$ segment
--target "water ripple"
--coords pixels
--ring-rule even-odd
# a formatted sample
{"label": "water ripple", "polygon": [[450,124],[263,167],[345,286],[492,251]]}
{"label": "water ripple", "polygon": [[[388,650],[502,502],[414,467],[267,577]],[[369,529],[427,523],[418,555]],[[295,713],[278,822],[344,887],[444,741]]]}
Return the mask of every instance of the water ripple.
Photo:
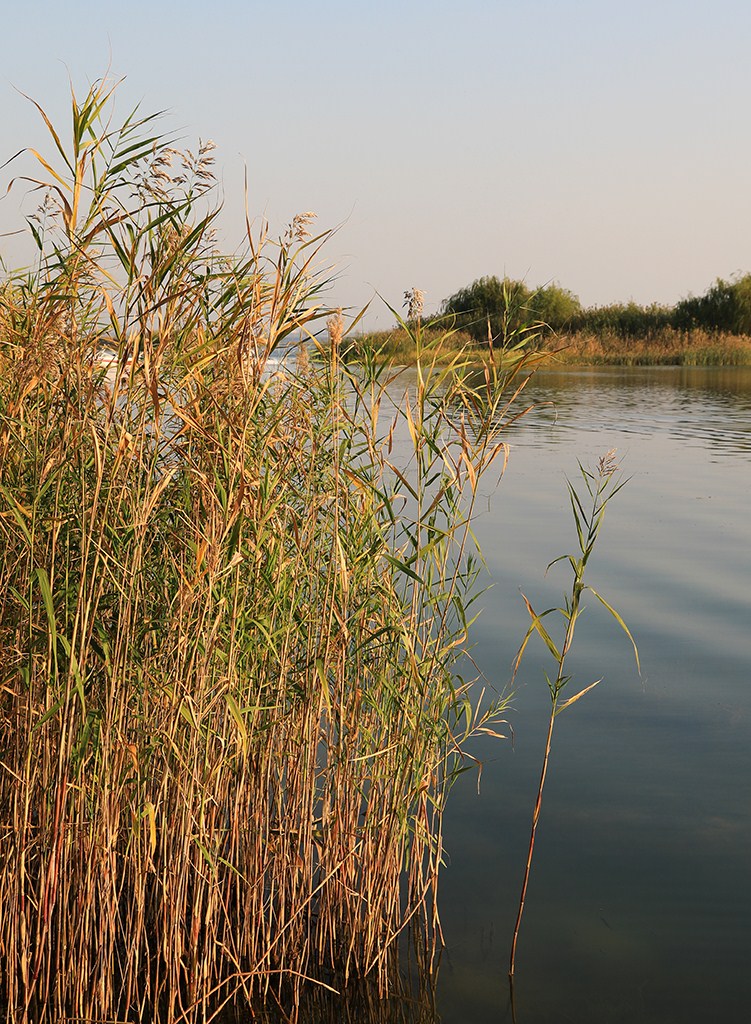
{"label": "water ripple", "polygon": [[709,452],[714,456],[751,458],[751,368],[623,368],[544,370],[538,372],[526,390],[525,397],[538,407],[511,428],[514,443],[542,447],[560,442],[573,431],[611,432],[615,431],[641,436],[668,435]]}

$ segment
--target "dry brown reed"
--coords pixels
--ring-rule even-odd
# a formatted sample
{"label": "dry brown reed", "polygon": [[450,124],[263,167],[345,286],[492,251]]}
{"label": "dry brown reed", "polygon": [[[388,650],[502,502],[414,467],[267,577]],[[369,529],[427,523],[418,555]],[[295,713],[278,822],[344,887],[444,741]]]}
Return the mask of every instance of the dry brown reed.
{"label": "dry brown reed", "polygon": [[[350,340],[352,356],[365,360],[374,359],[379,362],[408,366],[414,365],[418,356],[418,352],[413,333],[407,326],[396,325],[392,330],[372,333],[365,333]],[[489,361],[487,348],[477,349],[469,335],[462,332],[449,332],[434,328],[422,328],[420,354],[430,353],[430,357],[438,363],[449,364],[453,362],[460,356],[465,359],[472,357],[479,364]]]}
{"label": "dry brown reed", "polygon": [[[720,366],[751,365],[751,337],[701,330],[681,331],[671,328],[664,328],[644,338],[625,338],[614,333],[539,334],[543,343],[539,348],[552,363],[596,365],[659,365]],[[450,362],[462,351],[479,366],[508,355],[500,348],[492,350],[485,345],[479,345],[468,335],[461,331],[444,331],[434,327],[424,329],[424,350],[430,348],[432,357],[441,362]],[[397,325],[393,330],[361,335],[351,341],[352,355],[370,353],[382,361],[405,365],[413,365],[417,356],[414,342],[407,331]]]}
{"label": "dry brown reed", "polygon": [[[382,994],[390,988],[399,939],[412,925],[431,943],[439,934],[436,900],[445,801],[468,734],[495,730],[501,705],[481,711],[459,673],[477,572],[468,547],[477,481],[506,452],[499,435],[519,385],[518,370],[486,372],[479,386],[468,385],[460,358],[443,370],[427,354],[405,399],[387,414],[394,380],[375,365],[352,372],[325,353],[308,371],[268,377],[265,360],[287,338],[305,336],[324,311],[318,297],[325,280],[313,267],[323,237],[309,238],[305,213],[278,243],[249,230],[245,255],[218,255],[212,233],[215,211],[197,212],[210,184],[210,148],[181,157],[153,133],[152,120],[129,118],[115,131],[109,119],[110,86],[97,82],[80,102],[73,96],[73,138],[68,149],[50,124],[61,165],[44,187],[56,200],[56,222],[40,233],[40,272],[4,282],[0,304],[0,820],[0,996],[8,1021],[211,1019],[227,1003],[271,997],[297,1002],[309,984],[337,987],[368,977]],[[117,363],[107,373],[98,360],[103,337],[114,339]],[[400,430],[405,444],[397,458],[392,445]]]}
{"label": "dry brown reed", "polygon": [[548,347],[555,351],[555,360],[565,363],[584,363],[594,365],[667,365],[714,366],[751,365],[751,337],[696,329],[684,331],[666,327],[644,338],[624,338],[613,333],[593,334],[579,333],[557,337],[548,342]]}

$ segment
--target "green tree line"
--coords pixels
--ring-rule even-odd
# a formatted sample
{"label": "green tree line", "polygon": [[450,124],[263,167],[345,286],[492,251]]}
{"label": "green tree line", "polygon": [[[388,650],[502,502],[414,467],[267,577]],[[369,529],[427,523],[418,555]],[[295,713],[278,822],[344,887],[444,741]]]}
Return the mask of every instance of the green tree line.
{"label": "green tree line", "polygon": [[433,322],[450,320],[459,329],[466,332],[479,344],[510,345],[536,329],[541,335],[552,332],[607,334],[627,339],[649,337],[667,328],[684,331],[697,329],[751,336],[751,272],[725,280],[718,278],[703,295],[684,298],[673,306],[656,304],[643,306],[633,302],[583,307],[577,295],[555,282],[536,288],[529,287],[524,281],[488,276],[482,277],[446,298]]}

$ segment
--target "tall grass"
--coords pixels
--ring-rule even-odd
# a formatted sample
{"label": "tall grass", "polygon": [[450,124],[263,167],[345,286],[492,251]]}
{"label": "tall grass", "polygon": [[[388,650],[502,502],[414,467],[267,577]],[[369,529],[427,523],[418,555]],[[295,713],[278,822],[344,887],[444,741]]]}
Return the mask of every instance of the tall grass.
{"label": "tall grass", "polygon": [[[365,361],[369,359],[398,366],[410,366],[415,364],[418,352],[414,334],[407,323],[403,328],[398,322],[392,330],[386,331],[363,333],[350,338],[346,350],[346,356],[349,361]],[[474,344],[472,339],[468,334],[461,332],[450,333],[446,331],[428,327],[421,330],[421,346],[420,351],[423,356],[428,353],[439,363],[450,363],[463,353],[465,358],[469,348]],[[482,351],[482,356],[486,356],[489,351],[485,347]]]}
{"label": "tall grass", "polygon": [[[3,283],[0,304],[0,997],[9,1021],[210,1019],[226,1003],[275,996],[294,1006],[309,983],[336,988],[363,977],[388,992],[399,938],[412,926],[429,949],[440,933],[436,902],[445,801],[469,734],[496,730],[503,705],[481,706],[462,674],[479,562],[470,547],[474,500],[481,474],[504,467],[503,427],[520,386],[519,368],[490,368],[470,385],[461,353],[445,368],[423,352],[420,323],[405,325],[420,353],[416,375],[394,406],[394,373],[368,359],[353,372],[342,357],[346,325],[335,315],[320,359],[280,375],[268,374],[266,359],[286,339],[308,337],[325,314],[317,256],[326,235],[310,236],[311,214],[298,215],[280,240],[248,225],[245,249],[227,257],[215,245],[211,144],[179,153],[146,117],[112,121],[112,87],[98,81],[80,101],[73,94],[70,142],[47,120],[53,155],[38,159],[41,206],[30,222],[40,252],[36,269]],[[115,354],[115,365],[102,365],[103,345]]]}
{"label": "tall grass", "polygon": [[[749,337],[699,329],[679,330],[668,327],[640,337],[627,337],[604,329],[601,333],[564,331],[560,334],[541,333],[542,343],[540,347],[547,359],[559,363],[577,365],[628,365],[742,366],[751,365],[751,341]],[[396,326],[393,330],[359,335],[348,341],[347,355],[350,360],[364,359],[367,354],[381,361],[402,365],[413,365],[417,358],[417,351],[414,341],[406,330]],[[488,364],[495,360],[507,361],[508,355],[502,348],[491,349],[486,345],[477,345],[470,336],[460,331],[442,331],[429,327],[424,332],[423,354],[428,348],[436,362],[449,363],[462,353],[464,358],[471,358],[476,366]],[[529,366],[530,354],[525,350],[525,359]]]}
{"label": "tall grass", "polygon": [[599,333],[584,331],[566,333],[548,342],[549,349],[555,349],[555,360],[565,363],[599,365],[653,365],[720,366],[751,365],[751,337],[701,329],[679,330],[668,326],[642,336],[626,337],[606,329]]}

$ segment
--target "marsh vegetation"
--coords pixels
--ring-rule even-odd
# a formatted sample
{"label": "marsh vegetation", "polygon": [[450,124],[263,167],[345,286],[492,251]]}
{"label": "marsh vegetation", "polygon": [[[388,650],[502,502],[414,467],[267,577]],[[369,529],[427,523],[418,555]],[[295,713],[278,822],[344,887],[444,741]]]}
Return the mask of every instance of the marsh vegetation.
{"label": "marsh vegetation", "polygon": [[[348,324],[322,306],[319,253],[326,234],[311,235],[312,215],[298,215],[278,240],[249,223],[244,250],[228,256],[215,247],[211,144],[178,151],[147,116],[112,120],[112,87],[101,81],[73,103],[70,139],[49,122],[50,155],[25,154],[37,169],[24,175],[42,200],[29,222],[39,249],[35,269],[5,279],[0,294],[0,782],[0,998],[9,1021],[208,1019],[229,1003],[274,995],[295,1005],[308,984],[339,988],[364,977],[388,993],[399,942],[409,928],[428,960],[441,931],[436,903],[445,802],[470,736],[498,733],[505,705],[472,692],[474,670],[464,651],[479,571],[471,529],[479,480],[505,466],[503,431],[522,385],[523,356],[468,382],[462,355],[440,367],[423,346],[420,324],[405,324],[417,351],[418,374],[395,405],[392,373],[368,359],[353,371],[341,356]],[[271,376],[267,363],[280,344],[299,346],[298,365]],[[392,455],[398,431],[407,443],[407,462]]]}
{"label": "marsh vegetation", "polygon": [[[532,289],[524,281],[484,277],[443,300],[438,312],[424,322],[437,359],[450,359],[459,348],[473,353],[477,365],[505,358],[520,346],[537,349],[559,363],[598,365],[751,365],[751,275],[747,274],[726,281],[719,279],[700,297],[689,296],[672,306],[657,305],[644,306],[631,302],[585,308],[573,293],[554,283]],[[413,363],[415,355],[408,333],[398,323],[392,330],[361,334],[350,343],[354,358],[358,352],[375,353],[379,359]]]}
{"label": "marsh vegetation", "polygon": [[[7,276],[0,288],[0,1003],[8,1021],[217,1019],[233,1007],[284,1019],[437,1021],[431,967],[443,937],[438,901],[449,793],[464,769],[485,758],[484,788],[509,711],[502,693],[523,632],[506,606],[492,619],[494,677],[486,692],[472,658],[482,569],[475,522],[506,465],[508,441],[523,438],[528,373],[544,360],[576,358],[576,336],[591,359],[628,361],[639,352],[640,338],[615,331],[554,337],[540,318],[507,318],[501,344],[483,345],[456,322],[425,321],[421,294],[412,288],[393,334],[363,345],[360,323],[326,307],[325,242],[311,213],[297,214],[278,238],[249,218],[244,247],[228,255],[217,246],[212,144],[178,150],[151,117],[112,118],[112,88],[100,82],[73,104],[69,136],[48,122],[50,153],[20,156],[41,204],[29,219],[39,254],[32,270]],[[585,691],[565,673],[587,563],[605,504],[618,485],[608,464],[597,478],[585,475],[592,503],[573,505],[579,542],[570,597],[550,614],[565,630],[559,643],[530,597],[530,631],[554,660],[547,735],[539,737],[545,779],[554,719]],[[527,799],[529,785],[504,784],[503,802],[483,811],[453,845],[483,850],[472,882],[473,917],[500,900],[511,940],[517,868],[523,868],[528,806],[508,830],[508,811]],[[738,362],[746,361],[746,337],[664,323],[650,335],[642,361],[726,362],[737,340]],[[491,569],[500,551],[519,568],[553,531],[540,527],[540,480],[513,528],[492,520]],[[553,901],[539,907],[525,926],[525,970],[546,935],[567,943],[571,910],[557,918]],[[497,1020],[506,945],[471,987]],[[521,983],[526,1021],[545,990],[532,968]],[[553,851],[578,843],[570,802]],[[417,999],[400,971],[406,946],[416,955]],[[539,424],[567,399],[541,392]],[[551,480],[562,468],[559,454],[532,471]],[[614,659],[610,641],[597,651],[595,675]],[[540,784],[523,886],[525,892],[542,790]],[[613,405],[620,422],[630,407],[622,395]],[[582,874],[573,856],[566,886]],[[594,740],[607,745],[612,722]]]}

